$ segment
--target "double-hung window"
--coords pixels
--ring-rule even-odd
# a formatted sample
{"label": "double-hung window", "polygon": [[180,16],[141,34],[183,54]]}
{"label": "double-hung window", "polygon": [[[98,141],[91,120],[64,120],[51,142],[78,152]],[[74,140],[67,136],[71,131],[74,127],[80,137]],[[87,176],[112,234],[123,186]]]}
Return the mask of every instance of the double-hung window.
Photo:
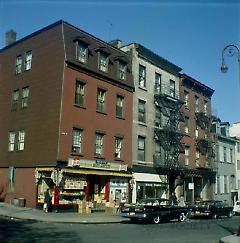
{"label": "double-hung window", "polygon": [[161,92],[161,75],[157,73],[155,73],[155,92],[156,94],[160,94]]}
{"label": "double-hung window", "polygon": [[80,81],[76,81],[75,90],[75,104],[80,106],[84,106],[85,89],[85,83]]}
{"label": "double-hung window", "polygon": [[115,137],[115,158],[120,159],[122,156],[122,148],[123,138],[117,137]]}
{"label": "double-hung window", "polygon": [[155,126],[157,127],[161,127],[162,122],[161,119],[161,111],[160,107],[156,107],[155,114]]}
{"label": "double-hung window", "polygon": [[72,140],[72,152],[75,153],[81,154],[82,152],[82,135],[83,131],[80,129],[75,129],[74,127],[73,131]]}
{"label": "double-hung window", "polygon": [[124,97],[120,95],[117,95],[116,106],[116,116],[122,118],[124,117]]}
{"label": "double-hung window", "polygon": [[195,112],[199,112],[199,97],[195,96],[195,101],[194,105],[195,109]]}
{"label": "double-hung window", "polygon": [[26,51],[25,60],[25,69],[26,71],[31,69],[32,65],[32,51],[28,51],[27,53]]}
{"label": "double-hung window", "polygon": [[23,151],[25,147],[25,131],[24,130],[20,130],[18,133],[18,142],[17,147],[18,151]]}
{"label": "double-hung window", "polygon": [[196,153],[196,167],[199,167],[200,165],[200,152],[197,148]]}
{"label": "double-hung window", "polygon": [[138,120],[139,122],[146,123],[146,102],[142,100],[139,100],[138,105]]}
{"label": "double-hung window", "polygon": [[106,91],[102,89],[99,88],[97,92],[97,111],[102,112],[106,111],[105,110],[105,101]]}
{"label": "double-hung window", "polygon": [[184,126],[184,130],[185,134],[189,134],[189,117],[185,117]]}
{"label": "double-hung window", "polygon": [[119,61],[119,66],[118,75],[120,80],[125,80],[126,78],[126,66],[124,62]]}
{"label": "double-hung window", "polygon": [[103,156],[103,148],[104,138],[104,134],[100,133],[96,133],[95,144],[95,155],[99,156]]}
{"label": "double-hung window", "polygon": [[185,146],[185,165],[188,166],[189,164],[189,153],[190,147],[189,146]]}
{"label": "double-hung window", "polygon": [[76,52],[76,56],[77,60],[83,63],[87,63],[88,57],[88,48],[87,44],[86,44],[82,42],[77,42]]}
{"label": "double-hung window", "polygon": [[205,100],[204,99],[203,110],[204,114],[207,114],[208,110],[207,112],[208,102]]}
{"label": "double-hung window", "polygon": [[187,109],[189,106],[189,92],[185,91],[184,92],[184,104]]}
{"label": "double-hung window", "polygon": [[8,147],[8,151],[11,152],[15,150],[15,139],[16,135],[15,132],[11,131],[10,133],[9,131],[9,138]]}
{"label": "double-hung window", "polygon": [[27,108],[28,106],[29,92],[29,87],[26,87],[22,89],[22,97],[21,104],[21,108]]}
{"label": "double-hung window", "polygon": [[16,61],[15,72],[16,74],[20,74],[22,71],[22,61],[23,63],[22,59],[22,55],[20,55],[16,57]]}
{"label": "double-hung window", "polygon": [[18,106],[19,96],[19,90],[15,90],[14,92],[13,90],[12,96],[12,100],[11,109],[12,111],[16,111]]}
{"label": "double-hung window", "polygon": [[139,136],[138,137],[138,160],[141,161],[145,161],[145,137]]}
{"label": "double-hung window", "polygon": [[108,63],[109,61],[108,54],[107,54],[103,52],[99,52],[99,70],[104,72],[108,72]]}
{"label": "double-hung window", "polygon": [[145,67],[141,65],[139,65],[139,87],[144,88],[146,88],[146,67]]}
{"label": "double-hung window", "polygon": [[174,92],[176,92],[175,87],[175,81],[171,80],[169,82],[169,95],[174,98],[175,98],[176,93]]}

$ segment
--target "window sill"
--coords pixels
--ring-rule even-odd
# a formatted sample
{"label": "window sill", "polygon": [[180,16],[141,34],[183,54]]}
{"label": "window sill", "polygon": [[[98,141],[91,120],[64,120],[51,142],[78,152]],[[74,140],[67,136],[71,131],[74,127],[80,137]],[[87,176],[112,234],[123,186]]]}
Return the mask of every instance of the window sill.
{"label": "window sill", "polygon": [[99,159],[105,159],[105,157],[104,156],[95,154],[94,157],[94,158]]}
{"label": "window sill", "polygon": [[85,109],[87,108],[85,106],[77,105],[79,104],[74,104],[75,107]]}
{"label": "window sill", "polygon": [[138,125],[142,125],[141,126],[147,127],[147,124],[142,122],[138,121]]}
{"label": "window sill", "polygon": [[76,156],[83,157],[83,154],[82,153],[72,152],[71,153],[72,156]]}
{"label": "window sill", "polygon": [[117,116],[115,117],[118,119],[125,120],[125,117]]}
{"label": "window sill", "polygon": [[96,112],[104,115],[107,115],[107,113],[102,111],[96,110]]}
{"label": "window sill", "polygon": [[147,92],[148,91],[146,87],[144,87],[138,86],[139,89]]}

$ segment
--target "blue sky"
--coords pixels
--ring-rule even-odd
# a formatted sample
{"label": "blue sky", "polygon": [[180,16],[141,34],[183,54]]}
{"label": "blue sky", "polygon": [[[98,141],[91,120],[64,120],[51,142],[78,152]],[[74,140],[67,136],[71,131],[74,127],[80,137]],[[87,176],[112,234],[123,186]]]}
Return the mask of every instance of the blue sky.
{"label": "blue sky", "polygon": [[67,21],[75,26],[92,34],[97,37],[107,41],[117,38],[123,40],[123,45],[128,43],[135,42],[140,43],[166,59],[181,67],[186,74],[196,79],[215,90],[212,101],[213,113],[223,121],[235,122],[240,121],[240,82],[239,78],[237,56],[226,57],[226,62],[229,68],[228,72],[225,74],[220,73],[221,57],[221,52],[224,47],[229,44],[234,44],[240,46],[240,2],[236,0],[182,0],[134,1],[132,0],[112,1],[76,1],[72,0],[66,1],[53,1],[38,0],[24,1],[0,0],[0,48],[4,47],[5,42],[4,37],[6,31],[13,29],[18,33],[17,40],[60,19]]}

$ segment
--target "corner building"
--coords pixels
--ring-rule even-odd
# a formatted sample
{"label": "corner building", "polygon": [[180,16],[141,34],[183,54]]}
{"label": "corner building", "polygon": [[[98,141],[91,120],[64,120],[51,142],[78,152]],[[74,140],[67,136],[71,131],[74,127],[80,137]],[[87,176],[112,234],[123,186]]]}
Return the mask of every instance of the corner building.
{"label": "corner building", "polygon": [[77,210],[80,205],[91,201],[91,206],[97,209],[102,209],[113,201],[129,200],[129,181],[131,177],[129,170],[132,165],[132,111],[134,86],[131,72],[130,61],[126,53],[87,33],[63,21],[59,21],[3,48],[0,52],[0,109],[1,113],[0,124],[0,191],[0,200],[13,204],[18,199],[23,199],[27,207],[41,206],[43,202],[43,195],[48,187],[53,194],[53,204],[60,209]]}

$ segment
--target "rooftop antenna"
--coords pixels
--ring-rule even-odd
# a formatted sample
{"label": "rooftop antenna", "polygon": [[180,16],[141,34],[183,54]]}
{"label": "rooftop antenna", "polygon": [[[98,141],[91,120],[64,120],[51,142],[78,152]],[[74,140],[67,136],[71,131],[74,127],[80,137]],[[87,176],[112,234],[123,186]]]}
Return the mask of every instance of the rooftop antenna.
{"label": "rooftop antenna", "polygon": [[112,22],[110,20],[106,20],[106,21],[109,25],[108,33],[109,37],[108,38],[110,42],[112,39],[113,23],[112,25]]}

